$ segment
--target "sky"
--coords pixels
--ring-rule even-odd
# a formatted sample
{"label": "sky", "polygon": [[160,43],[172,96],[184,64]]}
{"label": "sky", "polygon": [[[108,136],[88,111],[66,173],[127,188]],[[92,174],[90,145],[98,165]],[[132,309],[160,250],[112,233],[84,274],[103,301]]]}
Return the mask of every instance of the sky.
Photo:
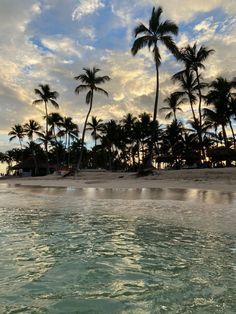
{"label": "sky", "polygon": [[[92,114],[104,120],[113,119],[119,119],[129,112],[137,115],[145,111],[152,114],[155,94],[155,68],[151,53],[145,49],[141,51],[134,57],[130,54],[130,49],[134,40],[133,29],[140,22],[147,24],[150,17],[153,6],[163,6],[163,20],[170,19],[176,22],[179,27],[179,34],[175,39],[178,46],[182,47],[189,43],[192,44],[196,41],[198,45],[205,45],[216,50],[206,63],[205,80],[210,81],[221,75],[231,80],[236,74],[236,0],[200,0],[196,1],[184,0],[128,0],[0,0],[0,138],[0,151],[4,151],[17,146],[17,142],[9,142],[8,132],[13,125],[18,123],[22,124],[33,118],[43,124],[43,106],[35,106],[31,103],[35,99],[34,90],[40,84],[49,84],[52,90],[58,91],[60,95],[58,102],[60,106],[60,113],[64,116],[72,116],[82,131],[82,124],[88,109],[85,103],[85,94],[77,95],[73,92],[78,83],[74,78],[82,72],[83,67],[91,67],[95,66],[101,69],[101,75],[108,75],[113,79],[103,86],[109,93],[109,98],[99,95],[95,96]],[[181,67],[163,46],[161,50],[162,62],[160,69],[160,108],[163,104],[163,99],[176,89],[170,79]],[[163,116],[159,114],[160,121],[164,123]],[[51,106],[49,112],[56,111]]]}

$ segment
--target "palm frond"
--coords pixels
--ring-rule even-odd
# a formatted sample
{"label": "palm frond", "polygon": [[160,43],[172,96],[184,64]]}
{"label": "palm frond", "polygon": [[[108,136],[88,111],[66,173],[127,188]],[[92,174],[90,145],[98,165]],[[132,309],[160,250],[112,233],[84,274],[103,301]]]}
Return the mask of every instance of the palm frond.
{"label": "palm frond", "polygon": [[87,83],[89,83],[89,79],[87,75],[85,74],[81,74],[78,76],[74,77],[74,79],[79,80],[83,83],[89,84]]}
{"label": "palm frond", "polygon": [[94,81],[96,85],[97,84],[106,83],[104,82],[109,81],[112,79],[110,77],[106,75],[106,76],[99,77],[95,77]]}
{"label": "palm frond", "polygon": [[151,17],[149,21],[149,27],[152,32],[155,33],[160,23],[160,19],[162,12],[163,12],[162,7],[159,6],[158,8],[153,7],[152,13]]}
{"label": "palm frond", "polygon": [[97,92],[104,94],[108,97],[109,96],[108,92],[101,88],[97,87],[96,87],[93,89]]}
{"label": "palm frond", "polygon": [[[10,140],[8,141],[11,141],[17,137],[18,136],[14,135],[8,139]],[[9,133],[8,135],[10,135]]]}
{"label": "palm frond", "polygon": [[50,100],[50,101],[54,107],[58,109],[59,107],[59,105],[55,100],[51,99]]}
{"label": "palm frond", "polygon": [[79,94],[80,92],[88,90],[90,87],[89,85],[80,85],[76,87],[75,92],[75,93]]}
{"label": "palm frond", "polygon": [[144,33],[146,36],[147,34],[151,35],[151,32],[150,31],[144,24],[140,23],[134,30],[134,36],[137,37],[137,35]]}
{"label": "palm frond", "polygon": [[170,33],[174,35],[178,35],[178,27],[174,22],[170,20],[167,20],[165,21],[159,25],[158,32],[161,36],[166,35],[168,35]]}
{"label": "palm frond", "polygon": [[165,119],[168,120],[173,116],[173,112],[171,110],[167,115],[166,113]]}
{"label": "palm frond", "polygon": [[42,103],[44,101],[40,99],[37,100],[35,100],[31,103],[34,105],[37,105]]}
{"label": "palm frond", "polygon": [[151,38],[151,36],[147,35],[140,37],[136,39],[135,40],[131,49],[131,53],[134,55],[136,55],[139,50],[147,46],[149,42],[149,41]]}
{"label": "palm frond", "polygon": [[172,37],[167,35],[163,35],[165,36],[161,36],[160,39],[168,49],[173,55],[178,57],[179,53],[179,51]]}
{"label": "palm frond", "polygon": [[87,93],[86,98],[86,104],[89,104],[92,98],[93,94],[91,90]]}
{"label": "palm frond", "polygon": [[34,89],[35,94],[41,97],[42,99],[43,97],[43,93],[38,89]]}

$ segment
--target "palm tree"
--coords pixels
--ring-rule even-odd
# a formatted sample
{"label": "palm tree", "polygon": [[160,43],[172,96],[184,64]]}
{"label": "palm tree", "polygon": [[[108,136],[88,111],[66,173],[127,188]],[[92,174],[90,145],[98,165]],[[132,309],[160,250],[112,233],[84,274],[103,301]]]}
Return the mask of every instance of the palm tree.
{"label": "palm tree", "polygon": [[61,122],[58,123],[59,130],[58,135],[60,137],[65,137],[65,147],[67,150],[70,146],[71,140],[76,139],[78,139],[78,128],[77,124],[73,123],[72,118],[70,117],[63,117]]}
{"label": "palm tree", "polygon": [[6,162],[8,166],[7,167],[7,174],[9,174],[11,170],[13,162],[16,161],[16,149],[13,149],[5,152],[2,160],[0,161],[2,162]]}
{"label": "palm tree", "polygon": [[229,124],[232,134],[235,149],[235,136],[231,120],[231,116],[233,116],[232,105],[232,100],[234,99],[235,95],[232,90],[236,88],[236,79],[229,81],[223,77],[219,77],[208,86],[212,88],[208,93],[206,97],[207,103],[214,106],[213,110],[209,109],[205,109],[204,112],[206,119],[212,123],[216,129],[218,125],[222,125],[222,132],[226,148],[228,146],[229,146],[226,132],[225,127]]}
{"label": "palm tree", "polygon": [[33,136],[34,134],[39,135],[39,133],[41,129],[41,128],[40,124],[36,121],[32,119],[30,119],[29,122],[25,123],[24,126],[24,131],[25,133],[28,137],[30,141],[33,141]]}
{"label": "palm tree", "polygon": [[164,100],[165,104],[166,102],[166,106],[161,108],[160,110],[163,111],[168,111],[165,117],[165,119],[169,119],[173,116],[174,116],[174,120],[177,122],[176,112],[179,111],[183,112],[180,106],[187,100],[181,97],[183,96],[179,93],[177,92],[173,93],[168,97],[165,99]]}
{"label": "palm tree", "polygon": [[38,104],[43,102],[45,107],[46,126],[46,132],[48,132],[48,103],[51,103],[55,108],[59,108],[59,104],[56,101],[56,100],[59,96],[58,92],[54,91],[51,91],[50,87],[48,84],[44,85],[40,84],[39,87],[42,89],[36,89],[34,90],[36,95],[39,96],[39,99],[33,101],[33,104],[37,105]]}
{"label": "palm tree", "polygon": [[78,128],[77,124],[73,123],[72,118],[70,117],[64,117],[61,122],[58,123],[59,130],[58,135],[60,137],[65,137],[65,152],[67,151],[68,154],[67,163],[69,167],[70,159],[70,151],[71,141],[79,139],[78,138]]}
{"label": "palm tree", "polygon": [[103,122],[102,124],[103,120],[101,119],[97,119],[96,115],[91,117],[91,122],[88,122],[87,124],[88,128],[87,126],[86,130],[90,130],[92,131],[91,134],[94,139],[95,143],[95,145],[94,147],[98,146],[97,145],[97,139],[99,138],[99,134],[98,133],[102,131],[103,127]]}
{"label": "palm tree", "polygon": [[85,121],[82,136],[82,147],[79,159],[77,166],[77,170],[79,170],[81,164],[83,152],[84,142],[87,123],[90,113],[92,109],[94,94],[94,92],[96,92],[104,94],[108,97],[108,92],[103,89],[97,86],[98,85],[105,83],[106,81],[110,81],[110,77],[108,76],[97,76],[97,73],[101,70],[93,66],[92,70],[88,68],[83,68],[83,69],[85,73],[80,74],[80,75],[75,77],[75,79],[80,81],[82,84],[78,85],[75,90],[75,93],[80,94],[80,92],[85,91],[89,91],[86,95],[86,104],[90,105],[89,106],[89,108]]}
{"label": "palm tree", "polygon": [[53,112],[48,115],[48,124],[50,128],[49,127],[49,132],[51,132],[55,142],[55,149],[56,157],[57,167],[57,171],[59,168],[60,161],[59,154],[59,146],[60,146],[58,142],[57,137],[56,131],[59,125],[63,120],[63,118],[60,114],[56,112]]}
{"label": "palm tree", "polygon": [[49,131],[52,132],[53,136],[55,140],[56,141],[57,141],[56,138],[56,129],[61,122],[63,121],[63,117],[58,113],[57,112],[53,112],[48,115],[48,125],[50,126]]}
{"label": "palm tree", "polygon": [[182,123],[177,121],[178,120],[173,120],[171,124],[167,126],[163,136],[163,141],[165,146],[165,151],[167,151],[173,159],[174,163],[175,163],[175,167],[180,167],[182,162],[183,142],[183,135],[184,129]]}
{"label": "palm tree", "polygon": [[[182,88],[178,92],[180,95],[188,97],[192,114],[194,123],[195,124],[201,149],[201,154],[202,152],[203,159],[205,159],[205,151],[203,147],[202,138],[202,127],[200,123],[200,120],[198,119],[194,109],[194,106],[197,100],[197,94],[199,90],[199,86],[198,82],[200,82],[201,76],[200,74],[199,76],[199,80],[195,77],[194,72],[188,67],[187,66],[184,70],[177,73],[172,76],[172,80],[179,83],[179,86]],[[200,89],[206,87],[207,84],[206,84],[202,82],[200,84]]]}
{"label": "palm tree", "polygon": [[200,76],[199,69],[205,69],[205,67],[203,63],[214,51],[213,49],[208,49],[207,47],[203,46],[202,46],[198,49],[197,50],[197,45],[196,43],[192,46],[188,45],[187,47],[183,48],[180,50],[179,59],[185,64],[186,68],[195,72],[197,81],[198,88],[199,104],[198,110],[199,114],[199,124],[201,129],[202,121],[202,113],[201,109],[202,105],[202,94],[201,89]]}
{"label": "palm tree", "polygon": [[39,123],[34,120],[30,119],[29,122],[24,125],[24,130],[30,141],[29,145],[29,149],[30,149],[32,154],[35,166],[35,175],[39,174],[38,173],[38,165],[36,157],[35,149],[36,145],[33,141],[33,136],[35,132],[36,135],[40,135],[41,125],[40,127]]}
{"label": "palm tree", "polygon": [[197,100],[196,93],[197,88],[198,90],[198,86],[197,79],[194,77],[193,72],[188,69],[183,70],[185,71],[181,71],[173,75],[172,78],[173,82],[177,82],[180,86],[181,90],[178,91],[178,95],[179,94],[183,97],[187,96],[189,100],[191,110],[194,122],[195,121],[197,120],[196,114],[194,110],[194,105]]}
{"label": "palm tree", "polygon": [[22,141],[25,135],[25,132],[23,126],[19,124],[17,124],[13,126],[11,130],[8,134],[10,136],[11,136],[9,140],[10,141],[11,141],[16,138],[18,138],[20,145],[22,151]]}
{"label": "palm tree", "polygon": [[174,55],[178,55],[178,50],[175,44],[171,35],[178,35],[178,29],[177,25],[173,22],[169,20],[162,22],[160,20],[162,12],[163,12],[161,7],[155,8],[154,6],[153,8],[151,17],[149,21],[149,28],[142,23],[140,23],[134,30],[135,40],[131,49],[132,54],[136,55],[142,48],[147,47],[152,50],[153,55],[156,68],[156,95],[155,99],[154,108],[153,121],[156,121],[158,104],[159,90],[159,67],[161,63],[161,57],[158,45],[159,41],[170,50]]}
{"label": "palm tree", "polygon": [[[36,95],[39,96],[39,99],[33,101],[33,104],[37,105],[38,104],[43,102],[45,107],[46,127],[46,134],[48,133],[48,103],[51,103],[55,108],[59,108],[59,106],[55,99],[57,99],[59,95],[58,92],[54,91],[51,91],[50,87],[48,84],[44,85],[41,84],[39,85],[40,89],[36,89],[34,90]],[[45,147],[47,158],[47,173],[49,173],[48,158],[48,147],[47,138],[50,137],[46,135],[45,137],[46,142],[45,143]]]}

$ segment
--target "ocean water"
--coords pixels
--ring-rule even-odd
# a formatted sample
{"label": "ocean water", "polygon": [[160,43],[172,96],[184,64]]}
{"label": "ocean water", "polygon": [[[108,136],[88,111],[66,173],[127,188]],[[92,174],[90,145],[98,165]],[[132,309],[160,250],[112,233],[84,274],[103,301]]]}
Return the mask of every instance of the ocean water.
{"label": "ocean water", "polygon": [[235,287],[236,283],[236,194],[207,191],[172,189],[163,190],[159,189],[89,189],[22,187],[0,184],[0,313],[161,313],[236,313]]}

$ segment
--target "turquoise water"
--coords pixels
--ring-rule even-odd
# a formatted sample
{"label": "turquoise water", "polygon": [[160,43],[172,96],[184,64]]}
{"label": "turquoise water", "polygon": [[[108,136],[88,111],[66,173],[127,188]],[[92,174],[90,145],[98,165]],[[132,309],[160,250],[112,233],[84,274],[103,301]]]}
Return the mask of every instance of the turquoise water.
{"label": "turquoise water", "polygon": [[236,195],[232,193],[225,193],[190,190],[155,190],[143,189],[135,190],[69,189],[8,187],[0,184],[0,237],[1,241],[0,252],[0,313],[226,313],[236,313],[235,291],[236,253],[235,237],[236,211]]}

